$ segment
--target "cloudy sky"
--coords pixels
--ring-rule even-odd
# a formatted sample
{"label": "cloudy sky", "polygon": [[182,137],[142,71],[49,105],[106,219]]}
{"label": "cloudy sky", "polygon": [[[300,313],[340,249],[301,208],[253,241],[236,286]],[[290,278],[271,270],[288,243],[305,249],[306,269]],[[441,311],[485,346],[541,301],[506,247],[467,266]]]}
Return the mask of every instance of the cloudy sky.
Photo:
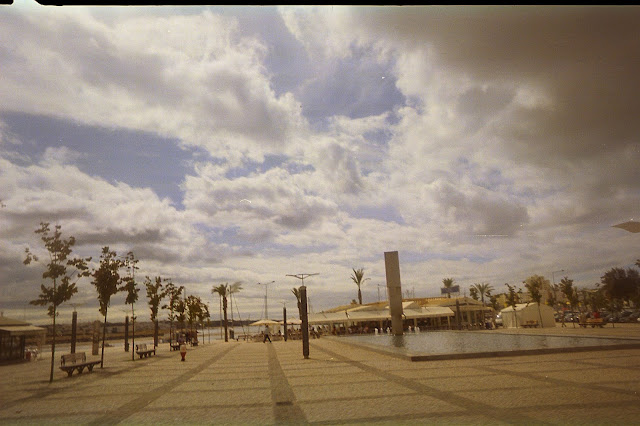
{"label": "cloudy sky", "polygon": [[[320,273],[306,281],[313,312],[350,302],[357,294],[351,268],[365,269],[364,302],[384,296],[384,251],[399,251],[402,287],[418,296],[438,296],[443,278],[452,276],[464,291],[473,283],[488,282],[501,291],[535,273],[558,280],[566,274],[580,286],[593,286],[608,268],[631,266],[640,255],[638,236],[611,226],[640,216],[640,8],[636,7],[73,7],[44,7],[30,1],[0,7],[0,307],[7,315],[46,323],[46,309],[27,306],[38,295],[43,267],[22,265],[25,248],[43,254],[36,230],[41,220],[62,226],[63,235],[76,237],[75,254],[97,258],[105,244],[122,255],[131,249],[140,260],[139,276],[163,276],[208,301],[217,319],[218,299],[211,296],[211,287],[226,282],[243,281],[237,301],[241,317],[256,319],[262,316],[265,288],[256,283],[276,282],[268,286],[269,316],[279,318],[283,302],[293,311],[296,301],[290,290],[301,282],[285,274]],[[73,300],[83,320],[99,319],[94,286],[85,278]],[[112,319],[124,316],[123,296],[113,298]],[[69,322],[72,306],[67,303],[60,320]]]}

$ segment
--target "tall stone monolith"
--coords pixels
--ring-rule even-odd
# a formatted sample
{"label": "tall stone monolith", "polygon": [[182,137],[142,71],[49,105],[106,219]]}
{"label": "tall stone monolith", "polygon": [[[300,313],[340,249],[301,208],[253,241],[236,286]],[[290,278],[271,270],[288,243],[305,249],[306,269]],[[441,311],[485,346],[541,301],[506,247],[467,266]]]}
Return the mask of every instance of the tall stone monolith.
{"label": "tall stone monolith", "polygon": [[402,301],[402,296],[398,251],[384,252],[385,261],[386,277],[388,292],[389,303],[392,325],[392,333],[397,336],[403,335],[403,329],[402,318],[403,314]]}

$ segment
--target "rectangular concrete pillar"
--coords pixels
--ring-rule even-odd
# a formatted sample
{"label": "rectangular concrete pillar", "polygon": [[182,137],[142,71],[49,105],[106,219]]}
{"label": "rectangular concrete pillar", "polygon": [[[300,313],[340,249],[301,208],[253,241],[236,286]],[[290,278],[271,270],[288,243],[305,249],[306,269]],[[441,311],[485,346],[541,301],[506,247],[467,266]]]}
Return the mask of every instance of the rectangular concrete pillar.
{"label": "rectangular concrete pillar", "polygon": [[392,323],[392,333],[397,336],[403,335],[403,327],[402,318],[403,314],[402,301],[402,294],[400,276],[399,259],[397,251],[384,253],[385,260],[386,278],[388,293],[390,311]]}

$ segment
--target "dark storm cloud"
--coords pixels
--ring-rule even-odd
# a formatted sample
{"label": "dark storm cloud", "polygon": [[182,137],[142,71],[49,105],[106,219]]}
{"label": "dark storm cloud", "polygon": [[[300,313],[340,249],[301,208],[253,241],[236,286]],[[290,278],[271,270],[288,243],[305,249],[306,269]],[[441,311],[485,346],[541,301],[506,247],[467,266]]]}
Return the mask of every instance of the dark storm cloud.
{"label": "dark storm cloud", "polygon": [[388,36],[416,49],[422,42],[433,46],[437,60],[455,73],[462,73],[489,83],[524,83],[543,91],[551,98],[552,108],[519,109],[510,119],[510,123],[531,122],[530,126],[502,124],[501,136],[516,142],[505,145],[517,155],[527,155],[532,161],[545,162],[549,152],[567,159],[592,157],[638,139],[640,123],[635,117],[640,109],[640,84],[636,81],[640,68],[640,7],[556,7],[519,6],[514,7],[454,7],[380,8],[358,16],[359,22],[366,24],[371,32],[386,32]]}
{"label": "dark storm cloud", "polygon": [[494,193],[477,188],[477,192],[470,194],[463,193],[452,183],[445,181],[437,181],[434,190],[434,195],[441,208],[445,213],[453,215],[456,221],[462,225],[468,232],[485,235],[503,235],[512,236],[525,225],[529,222],[529,216],[525,207],[504,199]]}

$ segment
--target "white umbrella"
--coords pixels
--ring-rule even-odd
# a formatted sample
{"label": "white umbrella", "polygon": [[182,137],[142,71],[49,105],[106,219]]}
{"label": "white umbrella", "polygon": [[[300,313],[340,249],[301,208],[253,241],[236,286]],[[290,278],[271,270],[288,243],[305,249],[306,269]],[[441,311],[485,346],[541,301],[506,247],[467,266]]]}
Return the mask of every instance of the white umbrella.
{"label": "white umbrella", "polygon": [[[298,325],[302,324],[302,321],[299,319],[287,319],[287,324],[290,325],[288,324],[294,325]],[[284,325],[284,321],[281,321],[280,324]]]}
{"label": "white umbrella", "polygon": [[262,319],[250,324],[250,326],[259,326],[266,325],[264,326],[275,325],[279,325],[281,324],[277,321],[266,319]]}

